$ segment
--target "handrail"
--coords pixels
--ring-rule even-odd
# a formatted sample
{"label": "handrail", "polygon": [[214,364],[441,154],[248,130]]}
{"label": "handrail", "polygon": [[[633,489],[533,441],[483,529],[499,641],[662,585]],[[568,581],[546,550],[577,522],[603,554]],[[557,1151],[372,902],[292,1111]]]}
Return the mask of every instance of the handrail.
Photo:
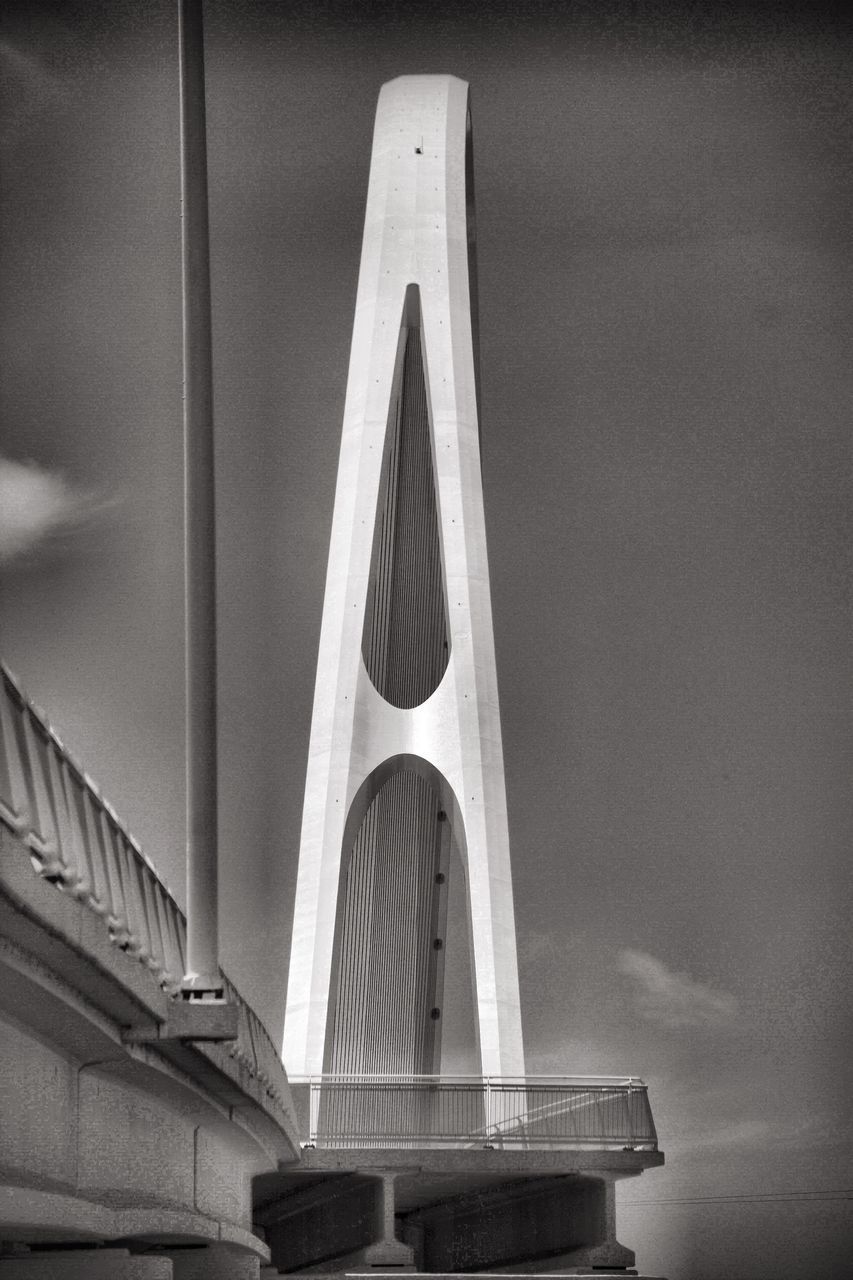
{"label": "handrail", "polygon": [[[27,846],[35,872],[100,915],[113,943],[147,967],[170,997],[179,993],[186,959],[186,919],[166,884],[89,775],[71,755],[42,712],[25,696],[14,674],[0,662],[0,818]],[[289,1109],[280,1088],[283,1074],[279,1053],[260,1019],[225,976],[225,989],[238,1008],[239,1034],[226,1052],[255,1076],[282,1108]]]}
{"label": "handrail", "polygon": [[292,1077],[289,1083],[301,1114],[301,1135],[310,1145],[326,1147],[493,1147],[523,1149],[554,1149],[593,1148],[657,1150],[657,1137],[645,1085],[638,1077],[527,1077],[324,1074],[320,1076]]}
{"label": "handrail", "polygon": [[479,1083],[489,1081],[501,1084],[515,1084],[528,1086],[532,1083],[550,1084],[555,1083],[566,1084],[639,1086],[646,1087],[641,1078],[629,1075],[529,1074],[521,1076],[501,1075],[486,1075],[479,1073],[444,1073],[430,1074],[429,1073],[326,1073],[311,1075],[289,1075],[289,1081],[300,1084],[342,1081],[387,1082],[456,1082],[465,1083],[471,1081]]}

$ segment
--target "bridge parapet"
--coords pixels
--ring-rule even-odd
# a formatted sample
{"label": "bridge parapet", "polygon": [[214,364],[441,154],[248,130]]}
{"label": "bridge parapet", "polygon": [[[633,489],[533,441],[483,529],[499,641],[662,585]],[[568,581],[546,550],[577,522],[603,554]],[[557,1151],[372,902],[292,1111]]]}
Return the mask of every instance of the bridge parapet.
{"label": "bridge parapet", "polygon": [[[158,1035],[186,1005],[175,998],[183,971],[187,921],[155,868],[8,670],[0,670],[0,1129],[0,1242],[0,1274],[25,1264],[7,1250],[48,1250],[55,1262],[64,1243],[73,1255],[86,1242],[110,1247],[115,1277],[142,1275],[141,1252],[177,1250],[174,1275],[183,1275],[194,1249],[205,1277],[254,1275],[269,1251],[252,1227],[252,1180],[299,1156],[299,1140],[288,1083],[278,1053],[261,1021],[227,978],[224,987],[237,1015],[236,1039],[219,1043],[200,1041],[185,1031],[164,1040]],[[129,1247],[133,1266],[119,1261]]]}
{"label": "bridge parapet", "polygon": [[[28,848],[36,874],[100,915],[112,944],[149,970],[167,995],[177,995],[186,968],[186,917],[152,863],[91,778],[69,752],[40,709],[26,697],[5,663],[0,666],[0,817]],[[226,977],[224,981],[226,996],[237,1008],[238,1036],[225,1051],[259,1080],[285,1110],[287,1089],[279,1054],[262,1022]]]}
{"label": "bridge parapet", "polygon": [[484,1147],[524,1150],[588,1149],[657,1151],[657,1136],[644,1082],[636,1077],[526,1076],[517,1078],[462,1075],[327,1075],[290,1079],[302,1139],[315,1148],[463,1148]]}

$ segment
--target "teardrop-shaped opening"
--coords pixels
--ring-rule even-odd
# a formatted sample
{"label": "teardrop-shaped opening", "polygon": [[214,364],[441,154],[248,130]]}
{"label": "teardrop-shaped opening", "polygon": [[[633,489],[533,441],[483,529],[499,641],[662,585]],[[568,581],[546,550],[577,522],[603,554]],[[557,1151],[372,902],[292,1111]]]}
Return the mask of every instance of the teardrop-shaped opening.
{"label": "teardrop-shaped opening", "polygon": [[482,450],[481,385],[479,336],[479,313],[474,179],[472,129],[470,103],[466,115],[465,170],[467,253],[469,292],[469,303],[471,322],[479,442]]}
{"label": "teardrop-shaped opening", "polygon": [[450,639],[448,633],[421,320],[419,287],[411,283],[406,290],[387,426],[374,535],[362,650],[365,666],[374,686],[387,701],[400,708],[412,708],[422,703],[435,691],[448,664]]}

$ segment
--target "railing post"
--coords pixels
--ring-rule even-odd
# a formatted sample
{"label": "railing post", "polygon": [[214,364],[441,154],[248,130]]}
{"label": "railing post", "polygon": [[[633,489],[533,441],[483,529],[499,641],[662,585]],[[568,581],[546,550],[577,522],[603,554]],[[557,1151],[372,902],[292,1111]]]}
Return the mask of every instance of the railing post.
{"label": "railing post", "polygon": [[485,1091],[485,1109],[486,1131],[487,1140],[491,1140],[493,1123],[491,1085],[490,1076],[484,1077]]}
{"label": "railing post", "polygon": [[320,1094],[321,1086],[313,1076],[309,1080],[309,1141],[316,1145],[318,1137],[319,1125]]}
{"label": "railing post", "polygon": [[[31,805],[16,729],[16,723],[23,729],[23,717],[26,713],[19,704],[20,692],[5,667],[0,667],[0,757],[2,757],[3,793],[0,797],[0,812],[15,832],[24,834],[31,827],[33,820]],[[10,692],[13,687],[17,698]]]}

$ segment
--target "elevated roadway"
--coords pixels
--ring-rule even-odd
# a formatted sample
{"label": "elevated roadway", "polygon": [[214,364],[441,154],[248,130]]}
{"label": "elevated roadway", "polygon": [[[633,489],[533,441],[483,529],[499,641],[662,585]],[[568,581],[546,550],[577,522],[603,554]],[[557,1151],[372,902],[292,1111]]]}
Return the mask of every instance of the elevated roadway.
{"label": "elevated roadway", "polygon": [[254,1278],[270,1252],[252,1226],[252,1179],[299,1159],[299,1141],[287,1080],[276,1050],[256,1015],[227,980],[231,1040],[198,1039],[222,1033],[221,1012],[191,1009],[174,997],[182,973],[185,923],[174,900],[115,815],[5,670],[0,691],[0,1127],[0,1276],[137,1278]]}
{"label": "elevated roadway", "polygon": [[637,1079],[604,1080],[340,1076],[288,1081],[274,1045],[257,1016],[225,977],[228,1009],[191,1007],[178,998],[185,957],[186,921],[153,866],[7,670],[0,671],[0,1280],[251,1280],[284,1272],[555,1273],[632,1274],[633,1254],[615,1239],[615,1182],[662,1163],[645,1088]]}

